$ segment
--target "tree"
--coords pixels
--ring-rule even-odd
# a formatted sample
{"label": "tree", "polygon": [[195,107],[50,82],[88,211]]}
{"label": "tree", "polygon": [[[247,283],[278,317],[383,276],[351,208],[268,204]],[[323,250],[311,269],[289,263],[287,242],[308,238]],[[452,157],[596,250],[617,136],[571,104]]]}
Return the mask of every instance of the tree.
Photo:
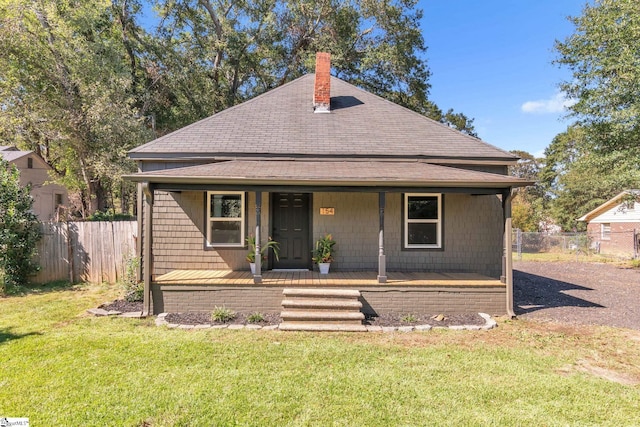
{"label": "tree", "polygon": [[0,117],[0,135],[13,144],[36,151],[52,166],[59,176],[59,181],[70,189],[80,191],[83,197],[83,212],[90,213],[106,207],[107,193],[120,186],[119,177],[123,172],[132,170],[133,166],[126,158],[127,150],[149,139],[150,133],[143,122],[132,88],[132,71],[127,65],[127,50],[124,43],[123,27],[115,18],[114,9],[109,2],[97,0],[77,2],[71,0],[34,2],[25,0],[11,0],[0,3],[0,77],[0,103],[3,113]]}
{"label": "tree", "polygon": [[640,11],[636,0],[596,0],[593,5],[586,5],[581,16],[570,18],[576,27],[574,33],[563,42],[556,42],[555,47],[559,55],[556,61],[559,65],[568,67],[572,74],[570,79],[562,83],[560,87],[576,103],[570,108],[573,114],[590,134],[596,150],[607,152],[622,151],[635,158],[640,158],[640,76],[640,45],[637,41],[640,33]]}
{"label": "tree", "polygon": [[27,284],[29,275],[38,269],[31,260],[35,254],[37,242],[41,236],[40,225],[36,216],[32,211],[33,200],[30,194],[30,187],[20,187],[20,175],[18,169],[0,157],[0,291],[0,295],[4,293],[6,289]]}
{"label": "tree", "polygon": [[158,0],[157,7],[162,18],[157,30],[160,44],[153,51],[153,62],[164,90],[162,95],[177,105],[174,118],[164,116],[159,122],[161,127],[165,123],[185,125],[283,84],[313,70],[316,51],[331,51],[333,70],[337,76],[364,89],[474,136],[473,121],[462,114],[450,110],[445,114],[428,99],[430,73],[424,58],[426,47],[419,27],[422,11],[415,8],[417,0],[400,0],[393,2],[381,0],[317,0],[302,2],[267,0],[252,2],[225,0]]}
{"label": "tree", "polygon": [[540,231],[541,226],[550,220],[546,212],[546,195],[539,182],[538,182],[543,160],[537,158],[528,152],[519,150],[513,150],[510,152],[520,158],[515,166],[509,166],[509,174],[515,177],[535,181],[534,185],[517,189],[516,193],[512,201],[512,209],[513,227],[528,232],[535,232]]}
{"label": "tree", "polygon": [[540,172],[541,185],[550,198],[548,204],[553,219],[566,231],[585,229],[585,224],[577,222],[577,219],[606,201],[626,188],[635,188],[637,184],[637,171],[634,158],[622,151],[616,151],[604,153],[594,149],[595,142],[591,140],[590,129],[575,125],[555,137],[549,147],[545,150],[546,164]]}

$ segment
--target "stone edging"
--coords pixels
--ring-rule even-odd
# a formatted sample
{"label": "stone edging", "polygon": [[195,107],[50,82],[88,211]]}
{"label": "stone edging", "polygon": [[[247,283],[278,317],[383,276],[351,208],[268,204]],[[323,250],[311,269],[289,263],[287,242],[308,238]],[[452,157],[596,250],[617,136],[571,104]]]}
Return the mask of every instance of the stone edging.
{"label": "stone edging", "polygon": [[103,316],[116,316],[130,318],[142,318],[142,311],[130,312],[122,312],[114,310],[109,310],[109,311],[99,308],[92,308],[85,311],[90,314],[100,317]]}
{"label": "stone edging", "polygon": [[[367,332],[399,332],[428,331],[432,329],[470,330],[489,330],[497,327],[497,322],[489,315],[485,313],[477,313],[486,320],[484,325],[468,325],[438,326],[426,325],[391,327],[373,326],[366,326]],[[242,329],[257,330],[278,330],[280,325],[272,325],[264,326],[252,324],[245,325],[233,324],[209,325],[211,324],[189,325],[184,325],[169,323],[164,319],[169,313],[161,313],[156,317],[155,324],[158,326],[165,326],[169,328],[186,329],[223,329],[238,330]]]}

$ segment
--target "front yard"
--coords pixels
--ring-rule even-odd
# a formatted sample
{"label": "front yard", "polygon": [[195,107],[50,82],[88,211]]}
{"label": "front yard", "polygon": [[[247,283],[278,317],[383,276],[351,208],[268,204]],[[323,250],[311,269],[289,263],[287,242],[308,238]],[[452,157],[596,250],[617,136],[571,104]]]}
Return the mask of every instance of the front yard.
{"label": "front yard", "polygon": [[0,417],[28,417],[32,425],[108,426],[320,425],[640,425],[640,332],[636,330],[563,325],[526,320],[500,320],[499,327],[490,331],[439,331],[405,333],[321,334],[272,331],[194,330],[170,330],[155,326],[152,319],[92,318],[84,311],[116,296],[116,290],[103,285],[86,285],[69,288],[43,288],[26,295],[0,299]]}

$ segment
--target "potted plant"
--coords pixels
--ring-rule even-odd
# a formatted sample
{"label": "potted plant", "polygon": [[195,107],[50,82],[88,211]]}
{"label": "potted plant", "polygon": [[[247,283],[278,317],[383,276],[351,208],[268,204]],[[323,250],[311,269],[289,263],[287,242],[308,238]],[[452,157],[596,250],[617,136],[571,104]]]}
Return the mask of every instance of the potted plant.
{"label": "potted plant", "polygon": [[[248,248],[248,252],[246,256],[246,260],[250,263],[250,267],[252,274],[255,274],[255,265],[256,245],[255,236],[252,235],[248,237],[247,236],[246,240]],[[267,255],[270,248],[273,252],[274,256],[279,261],[279,243],[273,240],[269,237],[268,241],[262,245],[260,251],[261,255],[261,259],[263,262],[267,260]]]}
{"label": "potted plant", "polygon": [[326,234],[326,235],[317,240],[315,244],[315,249],[313,250],[313,254],[312,261],[318,265],[320,270],[320,274],[328,274],[330,264],[333,260],[333,254],[335,251],[334,246],[337,242],[333,239],[331,234]]}

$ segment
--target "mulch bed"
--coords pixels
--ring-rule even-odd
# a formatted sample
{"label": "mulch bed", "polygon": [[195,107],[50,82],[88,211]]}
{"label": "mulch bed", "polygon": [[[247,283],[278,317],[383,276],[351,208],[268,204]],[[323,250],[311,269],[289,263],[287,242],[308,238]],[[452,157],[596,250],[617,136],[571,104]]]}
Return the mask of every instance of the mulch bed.
{"label": "mulch bed", "polygon": [[112,302],[103,304],[97,307],[109,311],[118,311],[123,313],[130,312],[135,312],[142,311],[143,307],[143,303],[141,301],[131,302],[124,300],[115,300]]}
{"label": "mulch bed", "polygon": [[[407,314],[384,314],[377,316],[367,316],[365,320],[365,325],[378,326],[393,326],[397,327],[404,326],[426,325],[447,327],[457,325],[476,325],[481,326],[485,324],[485,320],[477,314],[444,315],[442,318],[437,315],[413,315],[413,319],[407,319]],[[251,323],[246,319],[252,313],[242,312],[236,312],[236,317],[232,320],[228,322],[211,322],[211,313],[201,312],[192,312],[188,313],[169,313],[164,319],[171,324],[191,325],[206,324],[237,324],[246,325]],[[254,323],[262,326],[277,325],[281,322],[280,313],[262,313],[264,317],[265,321]]]}

